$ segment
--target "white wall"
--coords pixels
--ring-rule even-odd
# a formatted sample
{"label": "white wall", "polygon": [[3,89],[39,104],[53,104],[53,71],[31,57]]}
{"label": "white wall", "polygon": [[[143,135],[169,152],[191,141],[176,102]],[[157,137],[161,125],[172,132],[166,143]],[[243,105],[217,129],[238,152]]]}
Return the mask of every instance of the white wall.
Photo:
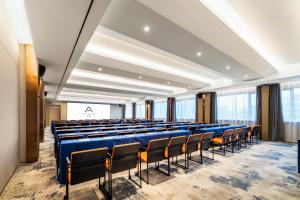
{"label": "white wall", "polygon": [[19,70],[18,66],[19,54],[19,48],[17,40],[8,22],[9,21],[7,17],[3,6],[2,1],[0,1],[0,95],[1,93],[0,102],[0,125],[1,129],[0,134],[0,193],[1,193],[17,166],[19,161]]}
{"label": "white wall", "polygon": [[121,106],[117,105],[111,105],[110,110],[110,119],[121,119],[122,113],[122,111]]}

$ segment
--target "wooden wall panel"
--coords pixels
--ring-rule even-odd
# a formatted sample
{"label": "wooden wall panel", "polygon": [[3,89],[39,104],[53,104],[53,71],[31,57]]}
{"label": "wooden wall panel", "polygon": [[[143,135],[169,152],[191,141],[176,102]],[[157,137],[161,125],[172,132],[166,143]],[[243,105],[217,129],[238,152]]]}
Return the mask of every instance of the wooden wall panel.
{"label": "wooden wall panel", "polygon": [[39,120],[38,91],[39,87],[38,76],[38,66],[35,54],[32,45],[25,45],[25,62],[26,84],[26,162],[37,162],[39,155]]}
{"label": "wooden wall panel", "polygon": [[205,93],[207,94],[202,94],[201,97],[198,97],[198,107],[197,114],[198,122],[201,123],[210,123],[210,118],[211,100],[210,102],[211,94],[209,93]]}
{"label": "wooden wall panel", "polygon": [[200,98],[198,100],[198,109],[197,113],[198,117],[198,123],[203,123],[204,122],[203,113],[204,112],[203,107],[203,100],[204,99]]}
{"label": "wooden wall panel", "polygon": [[61,109],[61,120],[67,120],[67,103],[60,103]]}
{"label": "wooden wall panel", "polygon": [[210,123],[210,107],[211,109],[210,105],[211,107],[210,102],[211,102],[210,100],[211,94],[207,94],[205,95],[205,99],[204,103],[205,101],[204,114],[204,122],[206,123]]}
{"label": "wooden wall panel", "polygon": [[39,84],[39,134],[40,132],[39,136],[39,140],[41,143],[44,139],[44,126],[45,128],[44,121],[45,121],[44,118],[44,100],[45,102],[44,95],[44,84],[42,79],[40,77]]}

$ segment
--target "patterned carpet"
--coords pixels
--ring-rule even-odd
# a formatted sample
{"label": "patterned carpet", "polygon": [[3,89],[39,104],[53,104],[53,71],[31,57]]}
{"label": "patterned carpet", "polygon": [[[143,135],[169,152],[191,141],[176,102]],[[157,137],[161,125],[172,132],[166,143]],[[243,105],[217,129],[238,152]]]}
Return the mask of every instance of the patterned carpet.
{"label": "patterned carpet", "polygon": [[[223,199],[238,200],[242,199],[261,200],[271,200],[280,199],[287,200],[300,199],[300,176],[297,172],[297,146],[293,144],[283,143],[263,142],[237,152],[233,154],[229,153],[224,157],[220,155],[216,155],[214,161],[204,160],[205,164],[201,165],[190,162],[191,168],[187,174],[181,168],[172,168],[173,175],[169,177],[150,169],[150,185],[143,183],[143,188],[139,189],[127,179],[127,171],[114,176],[114,181],[113,186],[115,199],[194,199]],[[31,199],[43,200],[46,199],[62,199],[65,192],[65,187],[56,181],[55,162],[53,152],[53,137],[47,128],[45,137],[45,141],[41,145],[39,162],[31,164],[21,164],[18,168],[0,197],[0,199],[16,199],[20,200]],[[96,180],[75,186],[70,186],[70,199],[103,199],[104,197],[97,187],[98,181]]]}

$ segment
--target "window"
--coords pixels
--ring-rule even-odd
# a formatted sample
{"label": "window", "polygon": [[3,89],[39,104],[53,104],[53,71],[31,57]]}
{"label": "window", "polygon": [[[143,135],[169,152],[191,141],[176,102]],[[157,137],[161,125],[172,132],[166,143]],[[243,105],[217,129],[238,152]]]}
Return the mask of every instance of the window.
{"label": "window", "polygon": [[219,123],[243,124],[245,124],[249,125],[254,123],[255,122],[256,114],[256,88],[249,88],[245,89],[232,91],[222,91],[217,93],[217,118]]}
{"label": "window", "polygon": [[154,119],[157,120],[166,120],[167,116],[167,100],[157,100],[155,101],[154,102]]}
{"label": "window", "polygon": [[283,114],[284,122],[300,122],[300,82],[296,82],[292,83],[287,83],[281,84],[281,88],[282,106],[282,110]]}
{"label": "window", "polygon": [[128,119],[132,119],[132,104],[130,103],[131,104],[126,104],[125,111],[125,118]]}
{"label": "window", "polygon": [[136,118],[139,119],[145,119],[145,102],[137,102],[136,105]]}
{"label": "window", "polygon": [[195,116],[196,112],[195,108],[196,98],[193,94],[193,96],[180,97],[176,98],[176,120],[179,121],[195,121]]}

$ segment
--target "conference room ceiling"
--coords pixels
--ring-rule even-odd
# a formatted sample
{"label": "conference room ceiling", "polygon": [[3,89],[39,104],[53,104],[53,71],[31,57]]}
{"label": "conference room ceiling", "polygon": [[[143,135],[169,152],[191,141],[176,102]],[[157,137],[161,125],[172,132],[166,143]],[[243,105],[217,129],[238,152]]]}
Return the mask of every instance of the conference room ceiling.
{"label": "conference room ceiling", "polygon": [[[65,70],[62,63],[56,63],[55,67],[45,62],[47,69],[44,79],[47,83],[45,88],[59,100],[65,100],[95,102],[105,102],[105,96],[116,96],[114,103],[120,103],[190,94],[194,94],[199,91],[272,81],[300,75],[296,69],[300,69],[300,46],[299,11],[299,1],[291,0],[288,4],[281,1],[266,1],[210,0],[150,0],[113,0],[101,2],[105,8],[101,7],[102,11],[98,15],[96,9],[89,11],[89,15],[95,16],[89,26],[87,33],[81,33],[80,38],[85,38],[75,60]],[[41,62],[46,49],[42,49],[43,45],[51,45],[51,40],[43,44],[38,40],[37,54]],[[65,44],[63,39],[72,39],[64,34],[59,40],[63,45],[57,44],[60,48]],[[34,42],[38,31],[31,27]],[[63,67],[63,73],[53,73],[53,71],[60,72]],[[94,93],[98,93],[99,97],[95,99]],[[75,1],[80,6],[83,1]],[[63,30],[68,33],[68,26]],[[85,95],[80,95],[82,89]],[[75,21],[81,21],[75,17]],[[86,94],[91,93],[90,98]],[[40,30],[42,25],[38,24]],[[97,8],[100,9],[100,3]]]}

